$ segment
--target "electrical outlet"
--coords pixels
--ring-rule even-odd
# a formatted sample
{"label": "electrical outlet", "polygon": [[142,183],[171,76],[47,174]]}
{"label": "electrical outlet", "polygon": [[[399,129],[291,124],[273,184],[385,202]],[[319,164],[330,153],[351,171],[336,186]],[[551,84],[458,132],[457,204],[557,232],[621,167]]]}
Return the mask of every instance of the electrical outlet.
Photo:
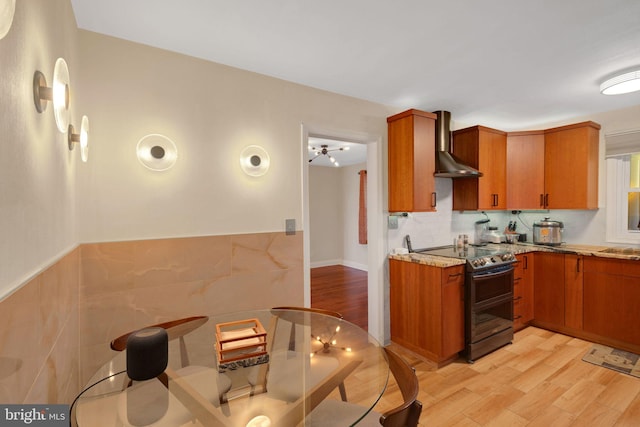
{"label": "electrical outlet", "polygon": [[398,229],[398,217],[394,215],[390,215],[388,218],[388,228],[391,229]]}
{"label": "electrical outlet", "polygon": [[295,219],[285,219],[285,234],[288,235],[295,235],[296,233],[296,224]]}

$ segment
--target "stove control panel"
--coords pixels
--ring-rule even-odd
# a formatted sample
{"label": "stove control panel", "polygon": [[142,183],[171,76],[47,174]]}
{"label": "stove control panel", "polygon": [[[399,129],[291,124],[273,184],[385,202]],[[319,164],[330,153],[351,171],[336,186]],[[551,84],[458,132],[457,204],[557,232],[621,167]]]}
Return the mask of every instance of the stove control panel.
{"label": "stove control panel", "polygon": [[514,253],[503,253],[494,255],[475,258],[469,260],[469,264],[476,269],[483,268],[505,264],[510,264],[516,260]]}

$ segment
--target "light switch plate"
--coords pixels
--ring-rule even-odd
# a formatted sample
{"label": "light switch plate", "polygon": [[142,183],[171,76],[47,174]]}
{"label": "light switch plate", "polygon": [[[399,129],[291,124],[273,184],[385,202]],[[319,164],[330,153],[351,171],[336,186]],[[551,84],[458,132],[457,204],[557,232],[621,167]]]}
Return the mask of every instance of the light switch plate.
{"label": "light switch plate", "polygon": [[398,217],[394,215],[390,215],[388,218],[388,228],[391,229],[398,229]]}
{"label": "light switch plate", "polygon": [[295,235],[296,233],[296,224],[295,219],[285,219],[285,234],[288,235]]}

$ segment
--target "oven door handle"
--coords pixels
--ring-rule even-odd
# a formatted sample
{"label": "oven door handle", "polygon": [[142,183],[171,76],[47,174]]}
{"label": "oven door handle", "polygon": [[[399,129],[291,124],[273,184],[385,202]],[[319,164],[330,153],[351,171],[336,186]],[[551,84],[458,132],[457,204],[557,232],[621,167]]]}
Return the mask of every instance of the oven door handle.
{"label": "oven door handle", "polygon": [[472,279],[475,281],[482,281],[494,279],[494,278],[510,274],[514,271],[514,268],[515,267],[511,266],[505,269],[501,269],[500,271],[489,273],[477,273],[472,275]]}

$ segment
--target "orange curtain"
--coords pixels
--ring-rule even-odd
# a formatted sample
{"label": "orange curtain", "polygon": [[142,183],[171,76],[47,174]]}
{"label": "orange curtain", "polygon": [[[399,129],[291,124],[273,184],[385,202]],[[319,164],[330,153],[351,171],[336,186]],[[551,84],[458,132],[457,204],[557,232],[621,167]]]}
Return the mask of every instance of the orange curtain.
{"label": "orange curtain", "polygon": [[366,191],[367,185],[367,170],[359,170],[360,182],[359,207],[359,244],[367,244],[367,197]]}

